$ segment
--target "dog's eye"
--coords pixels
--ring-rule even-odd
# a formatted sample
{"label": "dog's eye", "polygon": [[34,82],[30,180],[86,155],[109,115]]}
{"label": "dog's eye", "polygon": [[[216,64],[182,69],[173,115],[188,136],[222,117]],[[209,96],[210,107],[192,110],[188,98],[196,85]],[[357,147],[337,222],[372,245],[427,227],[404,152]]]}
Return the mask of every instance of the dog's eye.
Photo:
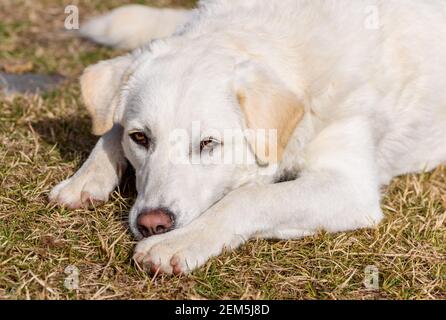
{"label": "dog's eye", "polygon": [[129,134],[130,137],[135,143],[144,147],[147,148],[149,147],[149,140],[145,133],[141,132],[134,132]]}
{"label": "dog's eye", "polygon": [[200,142],[200,152],[201,152],[205,149],[211,147],[217,143],[217,141],[215,139],[211,138],[206,138]]}

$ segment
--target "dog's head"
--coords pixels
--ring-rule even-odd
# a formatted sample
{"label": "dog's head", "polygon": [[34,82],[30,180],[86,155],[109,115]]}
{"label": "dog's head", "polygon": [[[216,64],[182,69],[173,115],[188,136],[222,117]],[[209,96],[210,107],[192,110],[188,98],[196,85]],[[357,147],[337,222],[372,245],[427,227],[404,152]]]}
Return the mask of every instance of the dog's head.
{"label": "dog's head", "polygon": [[242,62],[228,55],[208,54],[195,48],[173,50],[160,53],[145,51],[100,63],[87,69],[81,79],[83,96],[93,119],[93,129],[96,134],[103,134],[115,124],[123,127],[122,145],[127,158],[135,169],[138,197],[130,213],[130,226],[135,235],[140,238],[182,227],[198,217],[229,192],[243,185],[273,182],[274,169],[283,157],[287,144],[304,113],[301,101],[266,67],[256,62],[247,60]]}

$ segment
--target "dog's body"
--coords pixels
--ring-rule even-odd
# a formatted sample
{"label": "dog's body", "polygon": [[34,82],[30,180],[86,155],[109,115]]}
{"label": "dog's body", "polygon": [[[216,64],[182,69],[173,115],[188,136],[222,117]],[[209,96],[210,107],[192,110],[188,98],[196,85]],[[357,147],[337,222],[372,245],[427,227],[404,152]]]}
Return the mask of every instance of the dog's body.
{"label": "dog's body", "polygon": [[[162,16],[159,10],[137,6],[127,7],[92,21],[83,28],[83,34],[99,42],[124,47],[135,47],[178,26],[176,36],[156,41],[130,55],[99,64],[88,69],[81,80],[84,98],[93,118],[95,132],[103,136],[87,161],[77,174],[54,189],[50,198],[64,205],[77,207],[94,200],[105,201],[116,186],[128,160],[136,169],[138,198],[130,214],[130,225],[136,236],[142,238],[138,217],[147,209],[166,208],[173,213],[175,230],[144,239],[137,245],[135,258],[153,268],[168,273],[188,272],[201,265],[225,248],[233,248],[255,236],[285,239],[311,235],[322,229],[333,233],[373,226],[381,220],[380,187],[398,175],[432,169],[446,161],[446,0],[372,0],[350,1],[346,0],[222,1],[203,1],[198,11],[165,11],[166,30],[141,33],[118,28],[122,20],[151,21]],[[250,139],[231,145],[236,154],[248,145],[252,152],[246,157],[257,160],[256,164],[205,165],[199,164],[178,165],[169,162],[166,149],[187,148],[168,141],[169,133],[178,128],[188,131],[194,120],[202,123],[199,140],[211,136],[208,132],[229,129],[276,129],[278,134],[277,161],[257,154]],[[216,154],[227,141],[202,140],[201,157],[210,141]],[[264,173],[276,163],[276,171]],[[195,153],[193,145],[187,147],[188,152]]]}

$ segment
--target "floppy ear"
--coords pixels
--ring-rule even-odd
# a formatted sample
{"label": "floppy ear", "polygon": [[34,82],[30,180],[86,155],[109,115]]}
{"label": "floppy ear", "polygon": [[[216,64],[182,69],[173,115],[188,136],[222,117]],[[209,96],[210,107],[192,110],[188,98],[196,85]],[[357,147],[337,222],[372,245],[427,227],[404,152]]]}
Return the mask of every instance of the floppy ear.
{"label": "floppy ear", "polygon": [[[304,113],[304,108],[302,103],[296,95],[270,73],[262,68],[250,62],[246,62],[237,66],[236,71],[236,93],[239,104],[244,117],[245,124],[248,130],[246,138],[251,148],[254,152],[259,162],[264,165],[281,161],[286,147],[296,127],[303,117]],[[260,130],[265,130],[263,135]],[[271,136],[276,133],[276,137]]]}
{"label": "floppy ear", "polygon": [[81,88],[83,99],[90,114],[92,119],[92,132],[96,135],[102,135],[111,129],[113,125],[115,112],[119,102],[119,97],[120,89],[125,81],[127,80],[130,74],[129,68],[132,60],[130,56],[124,56],[109,60],[100,62],[86,69],[80,79]]}

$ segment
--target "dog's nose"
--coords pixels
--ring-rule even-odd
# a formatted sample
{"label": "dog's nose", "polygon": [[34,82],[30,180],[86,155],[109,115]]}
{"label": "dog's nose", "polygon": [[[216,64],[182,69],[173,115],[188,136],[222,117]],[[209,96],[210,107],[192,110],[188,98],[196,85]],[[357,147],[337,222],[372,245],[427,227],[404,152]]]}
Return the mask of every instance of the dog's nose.
{"label": "dog's nose", "polygon": [[172,216],[167,210],[161,209],[156,209],[154,210],[146,210],[140,213],[137,219],[137,226],[140,233],[146,238],[151,236],[160,234],[168,232],[172,228],[173,224]]}

